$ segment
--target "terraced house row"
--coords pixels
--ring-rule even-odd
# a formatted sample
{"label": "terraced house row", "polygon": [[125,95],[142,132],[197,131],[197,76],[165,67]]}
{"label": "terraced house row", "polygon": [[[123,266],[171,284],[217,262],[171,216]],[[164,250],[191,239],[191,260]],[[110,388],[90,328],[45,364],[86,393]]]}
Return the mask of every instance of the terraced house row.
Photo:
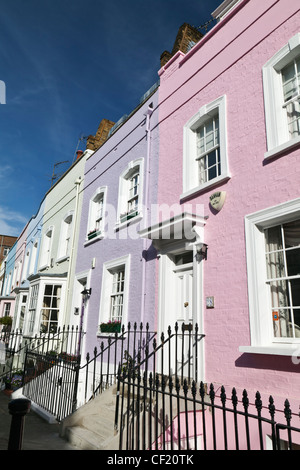
{"label": "terraced house row", "polygon": [[[100,124],[97,135],[88,139],[87,147],[69,169],[45,195],[36,214],[28,223],[6,258],[0,306],[1,317],[9,310],[13,329],[21,329],[26,336],[55,331],[64,325],[76,325],[85,331],[79,348],[83,358],[108,337],[111,322],[127,328],[128,322],[146,325],[159,336],[177,323],[180,331],[194,333],[196,325],[202,340],[198,341],[197,364],[193,355],[192,373],[205,384],[213,383],[218,391],[222,384],[241,393],[245,388],[255,396],[257,389],[267,401],[270,394],[282,409],[285,398],[289,400],[295,425],[299,428],[300,348],[300,115],[300,10],[298,0],[225,0],[213,14],[216,25],[203,36],[191,26],[184,24],[180,29],[172,51],[163,53],[157,83],[143,97],[135,109],[115,124],[105,119]],[[180,343],[186,358],[191,358],[191,350],[187,343]],[[271,440],[270,433],[263,438],[266,448]],[[295,437],[295,448],[300,442],[299,432]],[[183,359],[179,365],[187,376]]]}

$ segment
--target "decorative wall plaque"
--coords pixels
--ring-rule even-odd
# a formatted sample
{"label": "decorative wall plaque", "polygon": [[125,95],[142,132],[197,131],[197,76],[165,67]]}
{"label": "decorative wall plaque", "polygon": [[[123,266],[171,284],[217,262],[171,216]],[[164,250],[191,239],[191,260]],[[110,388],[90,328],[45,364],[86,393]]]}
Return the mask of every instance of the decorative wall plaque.
{"label": "decorative wall plaque", "polygon": [[224,204],[226,196],[226,192],[224,191],[220,191],[213,193],[210,197],[210,203],[211,207],[217,211],[220,211],[222,208]]}

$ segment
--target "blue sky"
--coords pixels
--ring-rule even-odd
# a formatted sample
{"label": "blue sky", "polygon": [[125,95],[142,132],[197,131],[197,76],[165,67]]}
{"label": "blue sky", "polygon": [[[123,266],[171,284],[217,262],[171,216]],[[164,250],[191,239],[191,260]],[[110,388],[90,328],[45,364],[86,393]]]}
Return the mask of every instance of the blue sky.
{"label": "blue sky", "polygon": [[186,22],[198,27],[211,19],[211,14],[223,0],[153,0],[149,2],[141,0],[32,0],[0,0],[0,80],[6,84],[6,104],[0,104],[0,234],[19,235],[28,220],[37,212],[40,202],[51,185],[51,179],[54,163],[69,161],[56,169],[64,172],[72,162],[80,137],[96,133],[100,121],[105,118],[115,121],[134,110],[142,95],[158,80],[159,60],[163,50],[171,50],[179,27]]}

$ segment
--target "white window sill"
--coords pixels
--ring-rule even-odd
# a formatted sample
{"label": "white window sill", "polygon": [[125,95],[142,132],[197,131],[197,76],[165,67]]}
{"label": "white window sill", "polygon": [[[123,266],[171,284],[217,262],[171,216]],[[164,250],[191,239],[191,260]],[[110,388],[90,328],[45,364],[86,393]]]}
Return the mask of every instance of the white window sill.
{"label": "white window sill", "polygon": [[278,156],[283,153],[290,150],[294,150],[292,149],[300,145],[300,136],[296,138],[286,142],[280,145],[275,147],[269,151],[265,153],[264,157],[265,159],[269,159]]}
{"label": "white window sill", "polygon": [[104,234],[102,233],[100,234],[99,235],[95,237],[90,239],[86,239],[85,243],[84,241],[84,246],[87,246],[99,240],[105,239],[104,238]]}
{"label": "white window sill", "polygon": [[57,259],[56,262],[58,264],[63,262],[69,260],[69,255],[64,255],[66,256],[63,256]]}
{"label": "white window sill", "polygon": [[180,195],[180,199],[184,199],[191,196],[214,187],[214,186],[224,182],[230,179],[230,175],[226,174],[218,177],[199,186],[186,191],[182,194]]}
{"label": "white window sill", "polygon": [[132,223],[136,223],[142,220],[143,217],[141,213],[137,215],[136,216],[129,219],[121,223],[122,222],[117,222],[115,226],[115,231],[118,231],[126,227]]}
{"label": "white window sill", "polygon": [[[116,333],[114,332],[105,332],[97,331],[97,332],[96,336],[99,337],[110,337],[115,338]],[[117,333],[118,338],[121,334],[122,335],[122,328],[120,332],[117,332]]]}
{"label": "white window sill", "polygon": [[274,355],[285,356],[292,357],[292,356],[296,357],[300,355],[300,342],[298,345],[294,343],[295,344],[276,344],[278,345],[273,344],[269,346],[240,346],[238,351],[245,353],[257,354]]}
{"label": "white window sill", "polygon": [[50,265],[49,264],[45,264],[47,265],[40,266],[38,270],[40,272],[41,271],[45,271],[43,270],[49,269]]}

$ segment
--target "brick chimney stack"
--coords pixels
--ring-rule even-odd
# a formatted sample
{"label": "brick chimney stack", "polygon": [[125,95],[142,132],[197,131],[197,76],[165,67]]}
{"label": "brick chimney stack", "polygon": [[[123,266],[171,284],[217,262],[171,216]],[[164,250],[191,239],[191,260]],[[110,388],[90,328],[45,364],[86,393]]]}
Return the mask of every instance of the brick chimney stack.
{"label": "brick chimney stack", "polygon": [[105,142],[108,137],[109,132],[115,123],[109,120],[105,119],[103,119],[100,123],[97,132],[95,136],[92,135],[88,136],[87,140],[87,144],[86,148],[90,150],[96,150]]}
{"label": "brick chimney stack", "polygon": [[170,59],[173,56],[179,51],[184,52],[182,53],[187,53],[190,48],[200,40],[203,36],[203,34],[199,32],[196,28],[192,26],[185,22],[179,29],[173,47],[172,52],[164,51],[161,55],[160,59],[161,67],[163,67]]}

